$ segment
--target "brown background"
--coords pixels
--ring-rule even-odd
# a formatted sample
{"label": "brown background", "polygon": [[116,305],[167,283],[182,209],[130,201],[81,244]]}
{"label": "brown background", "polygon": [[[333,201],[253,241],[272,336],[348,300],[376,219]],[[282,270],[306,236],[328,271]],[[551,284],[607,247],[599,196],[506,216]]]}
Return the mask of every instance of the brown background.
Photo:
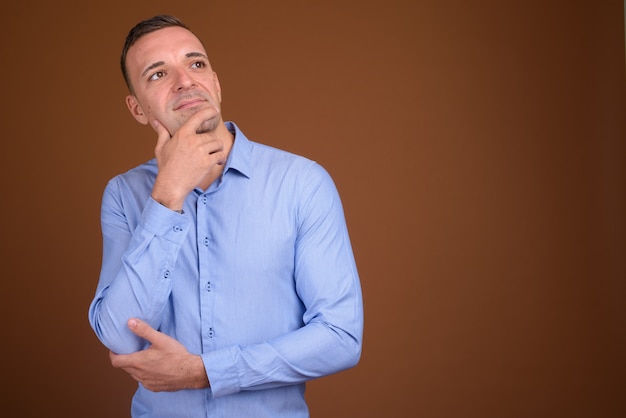
{"label": "brown background", "polygon": [[111,368],[105,351],[88,326],[87,311],[98,277],[101,249],[99,207],[102,190],[108,178],[152,157],[153,133],[133,120],[123,104],[125,92],[117,60],[126,32],[136,21],[163,12],[179,15],[204,40],[223,87],[225,117],[236,121],[251,138],[314,158],[330,170],[342,195],[364,291],[366,322],[362,361],[356,368],[309,384],[307,394],[314,417],[626,417],[626,285],[626,92],[623,1],[466,0],[304,1],[110,1],[104,2],[19,2],[5,7],[2,35],[2,239],[2,406],[19,411],[9,416],[127,417],[134,382],[122,372]]}

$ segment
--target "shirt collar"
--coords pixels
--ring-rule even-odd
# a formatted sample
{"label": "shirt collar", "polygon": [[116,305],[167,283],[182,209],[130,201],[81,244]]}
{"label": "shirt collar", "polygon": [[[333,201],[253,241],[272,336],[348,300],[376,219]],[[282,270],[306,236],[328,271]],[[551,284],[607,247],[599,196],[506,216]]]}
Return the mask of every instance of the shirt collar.
{"label": "shirt collar", "polygon": [[234,136],[234,142],[230,152],[223,172],[225,173],[232,169],[240,173],[249,179],[252,171],[250,161],[251,161],[252,145],[250,141],[243,133],[235,123],[230,121],[226,121],[225,124],[227,128]]}

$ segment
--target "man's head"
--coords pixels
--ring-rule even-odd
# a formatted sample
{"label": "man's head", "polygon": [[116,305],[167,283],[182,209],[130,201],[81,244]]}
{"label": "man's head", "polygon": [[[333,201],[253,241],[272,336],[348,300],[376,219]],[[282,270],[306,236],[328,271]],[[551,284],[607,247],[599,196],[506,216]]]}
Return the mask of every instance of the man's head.
{"label": "man's head", "polygon": [[153,124],[156,120],[173,135],[190,116],[199,110],[211,106],[219,110],[214,120],[208,120],[202,129],[212,130],[222,122],[220,111],[221,90],[217,76],[212,69],[203,44],[181,21],[171,16],[162,15],[140,22],[128,34],[121,57],[122,71],[130,91],[126,99],[127,106],[135,119],[142,124]]}
{"label": "man's head", "polygon": [[128,51],[135,43],[141,37],[154,31],[168,27],[177,26],[190,30],[184,23],[174,16],[168,15],[158,15],[148,19],[144,20],[136,24],[129,32],[125,40],[124,46],[122,50],[121,58],[120,62],[121,66],[121,70],[126,84],[131,94],[134,94],[133,86],[129,79],[126,64],[126,59]]}

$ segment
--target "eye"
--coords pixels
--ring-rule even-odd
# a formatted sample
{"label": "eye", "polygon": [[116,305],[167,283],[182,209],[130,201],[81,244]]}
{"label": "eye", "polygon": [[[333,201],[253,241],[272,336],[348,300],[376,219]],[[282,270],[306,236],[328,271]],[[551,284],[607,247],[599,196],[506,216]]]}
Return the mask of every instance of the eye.
{"label": "eye", "polygon": [[198,69],[206,67],[206,63],[202,61],[196,61],[192,63],[191,67],[194,68]]}
{"label": "eye", "polygon": [[166,75],[164,71],[157,71],[150,76],[148,80],[150,81],[154,81],[159,79]]}

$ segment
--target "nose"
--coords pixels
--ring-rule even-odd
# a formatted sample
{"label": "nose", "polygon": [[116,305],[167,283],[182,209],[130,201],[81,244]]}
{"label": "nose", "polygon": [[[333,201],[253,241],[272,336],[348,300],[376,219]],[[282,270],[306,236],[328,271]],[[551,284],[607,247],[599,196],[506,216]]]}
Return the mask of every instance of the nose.
{"label": "nose", "polygon": [[181,69],[177,71],[175,77],[176,77],[174,87],[176,91],[186,90],[192,88],[196,86],[195,82],[191,76],[185,71]]}

